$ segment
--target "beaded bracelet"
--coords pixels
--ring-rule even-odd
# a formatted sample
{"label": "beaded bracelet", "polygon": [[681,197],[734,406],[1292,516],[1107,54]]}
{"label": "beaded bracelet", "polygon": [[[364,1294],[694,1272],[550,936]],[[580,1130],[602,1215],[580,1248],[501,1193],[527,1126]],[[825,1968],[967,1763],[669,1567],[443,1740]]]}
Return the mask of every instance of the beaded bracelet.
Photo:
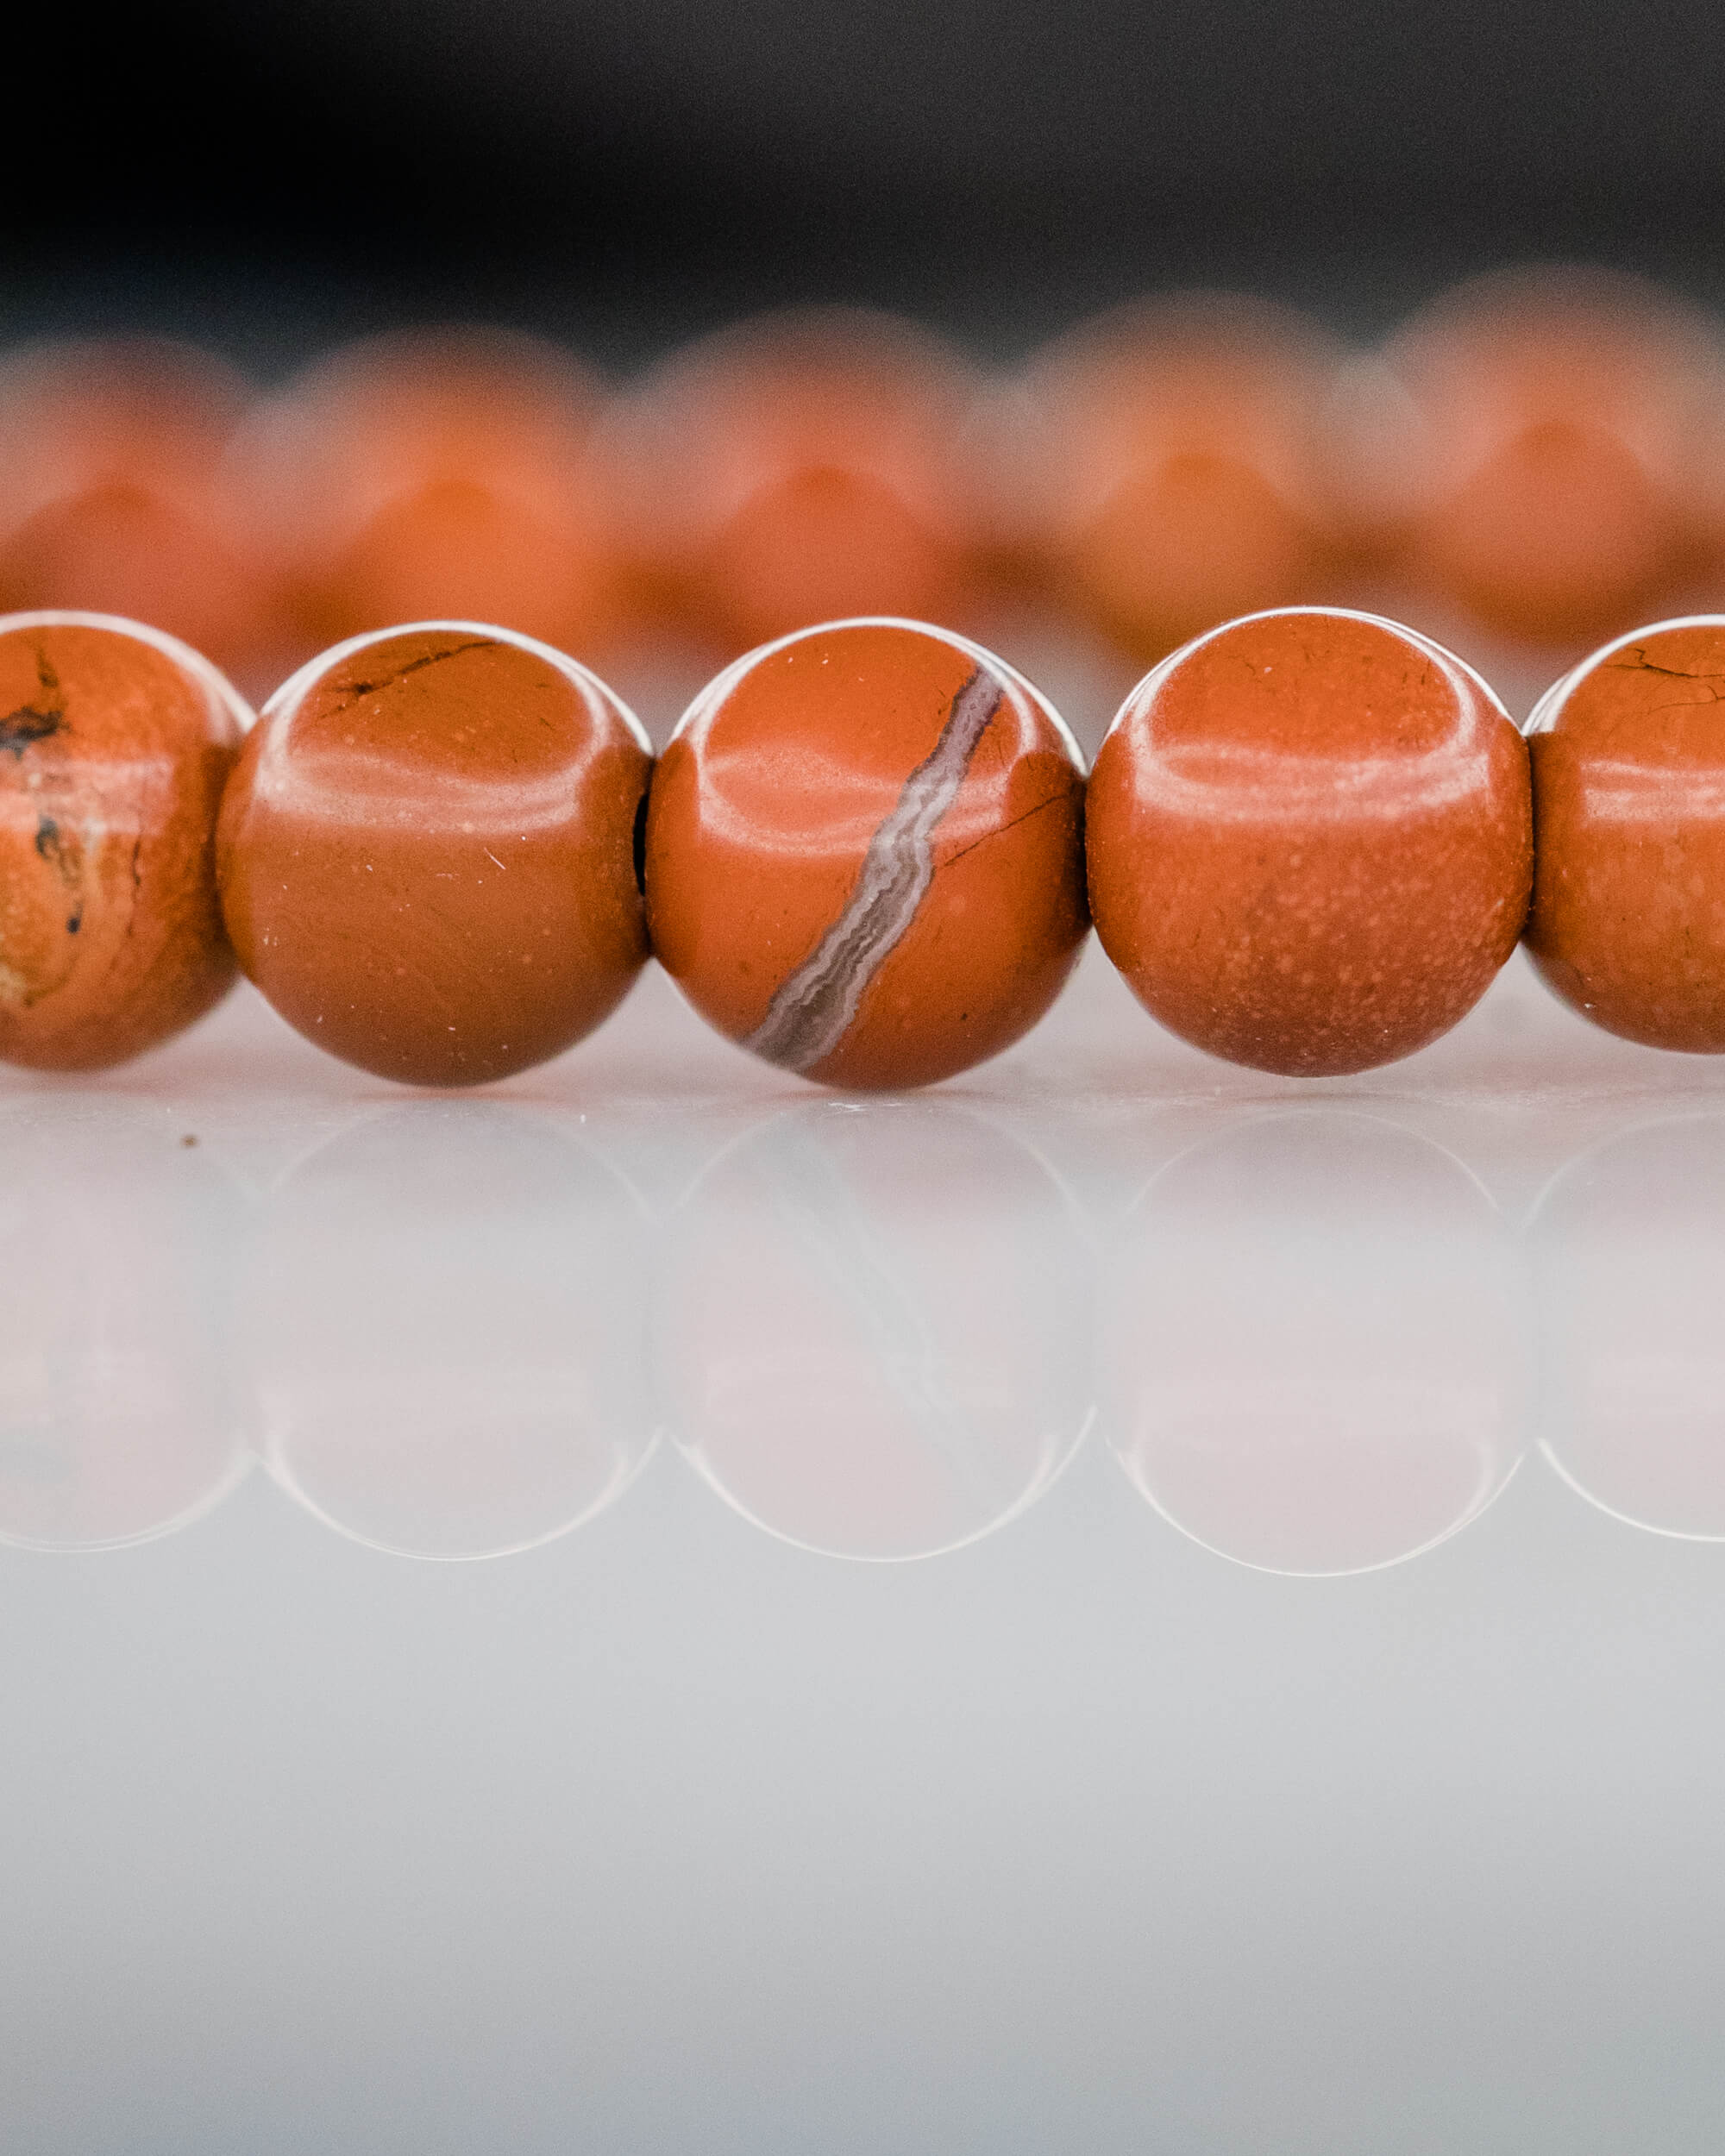
{"label": "beaded bracelet", "polygon": [[1050,703],[1009,665],[956,632],[894,618],[850,620],[795,631],[737,660],[696,697],[656,767],[640,724],[596,675],[547,644],[483,624],[428,622],[350,638],[296,673],[257,720],[207,660],[161,632],[102,615],[43,611],[0,619],[0,794],[8,806],[0,893],[0,1057],[46,1069],[99,1069],[164,1040],[211,1007],[241,968],[300,1032],[364,1069],[418,1086],[479,1085],[528,1068],[584,1037],[617,1006],[650,951],[714,1027],[777,1066],[843,1087],[904,1087],[947,1078],[1017,1041],[1053,1003],[1095,919],[1105,950],[1153,1015],[1212,1054],[1294,1075],[1362,1071],[1427,1045],[1473,1007],[1524,931],[1543,978],[1594,1022],[1634,1040],[1690,1050],[1725,1050],[1725,737],[1712,713],[1725,680],[1725,616],[1666,622],[1612,642],[1548,692],[1523,739],[1484,680],[1439,644],[1390,621],[1343,609],[1281,609],[1211,630],[1159,663],[1126,699],[1087,782],[1078,748]]}

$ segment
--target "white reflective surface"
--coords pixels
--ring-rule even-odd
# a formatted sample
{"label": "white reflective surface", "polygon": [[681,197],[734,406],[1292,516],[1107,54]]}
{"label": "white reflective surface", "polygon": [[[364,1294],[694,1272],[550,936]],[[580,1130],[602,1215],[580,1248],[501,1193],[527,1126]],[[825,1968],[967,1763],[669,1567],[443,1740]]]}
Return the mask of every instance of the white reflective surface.
{"label": "white reflective surface", "polygon": [[1102,1304],[1102,1382],[1109,1433],[1132,1481],[1159,1512],[1216,1551],[1270,1570],[1342,1574],[1402,1561],[1469,1524],[1504,1487],[1525,1445],[1525,1324],[1515,1243],[1501,1212],[1453,1155],[1387,1119],[1328,1101],[1238,1117],[1158,1171],[1126,1219]]}
{"label": "white reflective surface", "polygon": [[380,1549],[432,1558],[511,1554],[571,1530],[616,1499],[647,1454],[652,1430],[645,1363],[648,1226],[640,1200],[570,1130],[486,1099],[455,1104],[414,1099],[367,1112],[285,1175],[260,1203],[242,1270],[239,1346],[267,1463],[279,1482],[329,1523]]}
{"label": "white reflective surface", "polygon": [[1214,1065],[1153,1029],[1093,951],[1053,1020],[1000,1063],[915,1100],[836,1101],[714,1040],[651,974],[611,1027],[557,1064],[471,1100],[415,1099],[319,1058],[244,992],[181,1044],[106,1079],[0,1083],[0,2146],[20,2152],[1713,2152],[1724,2136],[1725,1320],[1725,1070],[1590,1033],[1515,966],[1455,1036],[1394,1070],[1308,1087]]}

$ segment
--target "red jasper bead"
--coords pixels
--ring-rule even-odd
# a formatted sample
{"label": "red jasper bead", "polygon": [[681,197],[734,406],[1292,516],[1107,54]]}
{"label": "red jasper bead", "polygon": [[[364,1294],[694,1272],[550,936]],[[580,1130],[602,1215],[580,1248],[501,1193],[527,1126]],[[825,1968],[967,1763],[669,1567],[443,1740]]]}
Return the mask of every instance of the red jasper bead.
{"label": "red jasper bead", "polygon": [[323,642],[406,621],[447,618],[493,622],[566,648],[586,649],[613,632],[629,611],[618,503],[593,441],[603,399],[598,385],[565,354],[524,336],[452,331],[389,335],[344,349],[310,367],[262,407],[233,450],[233,469],[253,504],[260,534],[296,593],[306,631]]}
{"label": "red jasper bead", "polygon": [[250,711],[214,667],[173,638],[134,624],[97,616],[43,612],[0,618],[0,1059],[46,1069],[92,1069],[119,1062],[172,1036],[209,1009],[231,985],[235,965],[217,907],[212,849],[216,812]]}
{"label": "red jasper bead", "polygon": [[645,737],[630,714],[599,680],[564,655],[499,628],[427,623],[351,640],[305,667],[267,703],[224,794],[216,843],[222,905],[242,968],[282,1016],[318,1045],[375,1074],[426,1087],[480,1084],[530,1067],[584,1037],[621,1000],[648,955],[634,844],[650,764]]}
{"label": "red jasper bead", "polygon": [[1527,754],[1515,728],[1484,681],[1441,648],[1398,624],[1339,610],[1293,610],[1246,617],[1197,640],[1154,669],[1127,699],[1097,757],[1087,806],[1090,901],[1102,944],[1145,1006],[1172,1031],[1217,1056],[1270,1071],[1305,1075],[1358,1071],[1402,1057],[1440,1036],[1472,1006],[1513,950],[1524,918],[1533,863]]}
{"label": "red jasper bead", "polygon": [[1048,349],[994,414],[1006,523],[1057,597],[1133,655],[1153,658],[1217,623],[1253,609],[1326,597],[1343,546],[1334,411],[1341,349],[1298,316],[1243,299],[1192,298],[1126,309],[1082,328]]}
{"label": "red jasper bead", "polygon": [[239,379],[204,354],[163,341],[138,339],[48,345],[17,355],[0,373],[0,605],[11,609],[77,608],[143,621],[185,640],[225,667],[240,668],[274,655],[284,634],[280,590],[253,540],[249,521],[223,467],[224,452],[247,400]]}
{"label": "red jasper bead", "polygon": [[655,952],[692,1003],[721,1031],[779,1066],[834,1085],[873,1088],[919,1085],[950,1076],[1009,1046],[1044,1013],[1070,972],[1087,928],[1082,853],[1083,772],[1075,745],[1051,706],[1005,663],[956,634],[911,623],[873,620],[829,624],[779,641],[737,661],[697,698],[658,763],[645,836],[647,902]]}
{"label": "red jasper bead", "polygon": [[1537,861],[1527,941],[1537,970],[1559,997],[1608,1031],[1654,1047],[1701,1052],[1725,1052],[1725,616],[1672,621],[1632,632],[1598,650],[1548,692],[1529,722]]}
{"label": "red jasper bead", "polygon": [[1462,288],[1411,321],[1384,348],[1383,404],[1364,465],[1364,496],[1402,573],[1498,631],[1539,642],[1588,641],[1627,626],[1690,572],[1701,546],[1705,514],[1702,471],[1725,379],[1716,334],[1697,312],[1631,279],[1570,275],[1494,277]]}

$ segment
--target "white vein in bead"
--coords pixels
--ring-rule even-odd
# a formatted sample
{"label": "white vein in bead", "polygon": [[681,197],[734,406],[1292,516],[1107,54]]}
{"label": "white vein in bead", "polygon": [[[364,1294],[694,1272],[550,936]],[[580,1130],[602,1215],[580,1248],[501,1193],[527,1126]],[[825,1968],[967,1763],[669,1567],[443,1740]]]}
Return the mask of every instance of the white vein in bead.
{"label": "white vein in bead", "polygon": [[817,1066],[837,1048],[853,1020],[864,991],[913,921],[933,879],[932,833],[957,796],[982,735],[1006,693],[1004,683],[980,667],[958,691],[936,743],[927,757],[909,774],[894,809],[872,836],[850,897],[810,956],[779,986],[760,1025],[743,1044],[768,1061],[800,1073]]}

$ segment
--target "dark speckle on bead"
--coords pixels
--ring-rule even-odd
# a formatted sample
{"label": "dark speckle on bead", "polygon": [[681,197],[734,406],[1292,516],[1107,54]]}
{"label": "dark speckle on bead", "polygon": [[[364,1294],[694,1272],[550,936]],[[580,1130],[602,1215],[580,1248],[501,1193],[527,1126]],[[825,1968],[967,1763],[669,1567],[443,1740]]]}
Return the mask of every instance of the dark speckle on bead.
{"label": "dark speckle on bead", "polygon": [[156,632],[101,617],[41,614],[0,618],[0,793],[13,803],[0,835],[0,1058],[45,1069],[93,1069],[120,1062],[170,1036],[205,1011],[231,983],[235,965],[216,902],[212,834],[220,793],[248,714],[231,687],[198,654]]}

